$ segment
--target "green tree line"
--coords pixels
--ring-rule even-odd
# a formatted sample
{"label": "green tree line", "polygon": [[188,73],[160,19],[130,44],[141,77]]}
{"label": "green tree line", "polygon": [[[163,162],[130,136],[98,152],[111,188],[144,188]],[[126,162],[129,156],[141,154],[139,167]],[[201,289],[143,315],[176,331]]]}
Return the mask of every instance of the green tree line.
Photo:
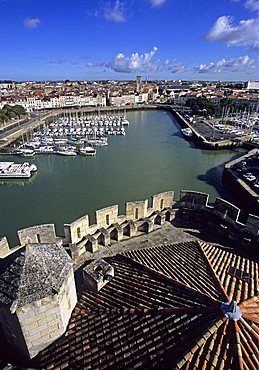
{"label": "green tree line", "polygon": [[0,110],[0,123],[4,123],[13,118],[22,118],[20,117],[26,114],[26,112],[25,108],[20,105],[17,105],[11,106],[7,104],[1,109]]}
{"label": "green tree line", "polygon": [[248,109],[248,105],[246,104],[238,104],[238,105],[230,99],[229,98],[225,98],[221,99],[220,104],[216,106],[208,99],[204,97],[200,97],[196,98],[193,98],[189,99],[186,103],[187,106],[191,108],[191,110],[192,114],[199,115],[207,116],[210,115],[221,115],[224,107],[230,108],[234,111],[238,111],[246,109]]}

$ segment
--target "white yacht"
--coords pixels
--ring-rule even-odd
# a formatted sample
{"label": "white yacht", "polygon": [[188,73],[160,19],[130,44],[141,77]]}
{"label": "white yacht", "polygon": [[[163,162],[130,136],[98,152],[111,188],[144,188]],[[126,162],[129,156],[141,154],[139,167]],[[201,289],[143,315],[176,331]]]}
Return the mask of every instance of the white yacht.
{"label": "white yacht", "polygon": [[66,147],[62,147],[60,148],[56,151],[56,155],[57,154],[65,156],[76,156],[77,154],[74,148]]}
{"label": "white yacht", "polygon": [[191,129],[189,127],[181,129],[182,134],[187,138],[188,138],[192,137],[193,133]]}
{"label": "white yacht", "polygon": [[13,162],[0,162],[0,179],[27,179],[31,177],[37,170],[37,166],[34,164],[29,164],[28,162],[20,163],[22,164],[17,164]]}
{"label": "white yacht", "polygon": [[79,154],[81,155],[90,156],[94,156],[96,155],[96,151],[93,147],[89,146],[85,146],[79,149]]}
{"label": "white yacht", "polygon": [[21,156],[27,157],[31,157],[35,155],[35,150],[33,149],[25,148],[21,148],[15,153]]}
{"label": "white yacht", "polygon": [[35,149],[35,152],[38,154],[54,154],[55,152],[54,147],[52,146],[41,146],[37,149]]}

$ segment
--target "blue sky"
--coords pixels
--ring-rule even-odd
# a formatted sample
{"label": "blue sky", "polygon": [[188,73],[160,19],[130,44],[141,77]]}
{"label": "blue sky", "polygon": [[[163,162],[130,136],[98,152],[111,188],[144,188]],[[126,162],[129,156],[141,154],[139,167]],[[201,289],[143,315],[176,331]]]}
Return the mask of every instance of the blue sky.
{"label": "blue sky", "polygon": [[157,79],[242,80],[259,80],[259,0],[85,0],[0,0],[0,39],[1,47],[0,70],[0,79],[25,80],[66,80],[135,79],[136,75],[141,75],[145,78]]}

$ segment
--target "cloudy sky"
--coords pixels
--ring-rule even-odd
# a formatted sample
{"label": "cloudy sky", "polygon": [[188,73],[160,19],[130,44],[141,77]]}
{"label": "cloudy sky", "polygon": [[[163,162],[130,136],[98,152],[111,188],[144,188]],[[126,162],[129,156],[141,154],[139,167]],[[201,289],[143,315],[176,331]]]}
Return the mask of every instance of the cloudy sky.
{"label": "cloudy sky", "polygon": [[259,0],[45,0],[0,0],[0,41],[1,47],[0,70],[0,79],[27,80],[43,80],[86,79],[90,80],[111,79],[134,79],[139,74],[146,78],[154,79],[245,80],[259,80]]}

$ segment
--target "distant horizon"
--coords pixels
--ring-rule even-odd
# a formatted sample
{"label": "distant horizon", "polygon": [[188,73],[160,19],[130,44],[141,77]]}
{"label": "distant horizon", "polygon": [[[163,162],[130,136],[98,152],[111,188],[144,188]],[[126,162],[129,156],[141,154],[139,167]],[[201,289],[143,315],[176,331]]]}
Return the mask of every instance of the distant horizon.
{"label": "distant horizon", "polygon": [[[22,80],[2,79],[0,77],[0,83],[6,83],[10,82],[15,83],[30,83],[28,82],[37,83],[58,82],[67,82],[65,81],[72,82],[117,82],[136,82],[136,79],[98,79],[94,80],[86,79],[75,79],[73,80],[65,78],[64,79],[42,80]],[[196,79],[190,80],[185,80],[181,79],[177,80],[171,79],[149,79],[151,80],[142,79],[142,83],[144,84],[147,82],[160,82],[164,81],[169,82],[174,82],[191,83],[193,82],[202,83],[245,83],[249,81],[255,82],[259,82],[259,80],[200,80]]]}
{"label": "distant horizon", "polygon": [[33,0],[0,0],[0,40],[2,48],[2,57],[0,61],[1,78],[17,81],[49,81],[69,79],[73,81],[84,80],[94,81],[103,80],[134,80],[138,73],[149,80],[176,80],[235,81],[258,81],[259,70],[259,0],[218,0],[213,2],[206,0],[78,0],[72,2],[68,0],[59,1]]}

